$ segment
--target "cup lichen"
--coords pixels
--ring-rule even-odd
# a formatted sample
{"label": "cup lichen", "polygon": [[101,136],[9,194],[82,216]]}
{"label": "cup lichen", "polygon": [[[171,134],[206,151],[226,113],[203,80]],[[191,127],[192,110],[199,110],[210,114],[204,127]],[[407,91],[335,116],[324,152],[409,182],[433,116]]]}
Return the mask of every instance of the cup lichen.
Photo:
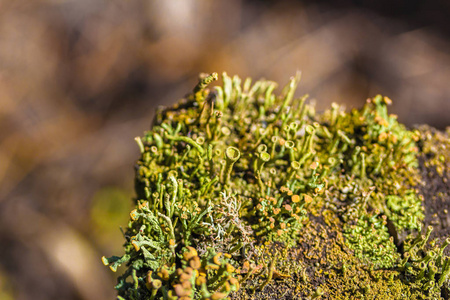
{"label": "cup lichen", "polygon": [[222,75],[223,85],[210,90],[206,87],[219,77],[215,73],[201,77],[192,93],[175,105],[158,111],[152,129],[136,140],[142,154],[135,167],[136,208],[131,212],[126,232],[123,256],[102,257],[102,261],[114,271],[121,265],[126,266],[116,285],[120,299],[268,299],[272,297],[291,299],[359,299],[370,295],[370,299],[440,299],[442,286],[447,282],[450,269],[449,258],[443,253],[450,240],[440,245],[430,240],[431,226],[422,234],[424,215],[422,201],[417,189],[420,180],[417,156],[420,131],[406,129],[387,109],[391,99],[379,95],[368,100],[362,109],[346,112],[335,102],[329,110],[317,114],[313,105],[305,103],[307,95],[295,100],[293,95],[301,76],[295,75],[279,96],[274,95],[275,83],[263,80],[253,83],[247,78],[242,85],[239,77]]}

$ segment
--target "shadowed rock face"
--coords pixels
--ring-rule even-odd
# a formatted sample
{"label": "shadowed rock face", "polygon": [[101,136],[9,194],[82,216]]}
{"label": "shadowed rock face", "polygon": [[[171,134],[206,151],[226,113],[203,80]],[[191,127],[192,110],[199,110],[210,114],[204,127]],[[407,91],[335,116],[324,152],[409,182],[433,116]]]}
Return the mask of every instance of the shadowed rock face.
{"label": "shadowed rock face", "polygon": [[[425,126],[411,131],[397,121],[397,116],[389,113],[390,99],[379,95],[367,101],[361,109],[347,112],[334,102],[329,110],[317,114],[314,105],[306,103],[308,96],[294,97],[301,73],[293,77],[278,96],[274,92],[277,83],[265,80],[255,81],[222,75],[222,85],[207,89],[208,85],[217,79],[217,73],[202,76],[193,92],[172,107],[162,108],[157,112],[152,129],[136,139],[141,155],[135,166],[136,207],[130,213],[123,256],[102,257],[102,262],[115,272],[124,264],[126,270],[119,276],[116,288],[123,299],[146,299],[150,297],[197,299],[251,298],[260,299],[293,299],[327,297],[334,299],[345,299],[351,296],[399,299],[407,295],[409,299],[439,298],[446,293],[450,269],[450,261],[446,247],[450,243],[443,220],[429,221],[433,209],[424,208],[427,178],[420,175],[423,168],[434,168],[443,183],[447,180],[449,140],[446,134],[435,132]],[[444,186],[435,185],[441,206],[450,200]],[[432,222],[443,224],[436,231]]]}
{"label": "shadowed rock face", "polygon": [[[446,132],[439,131],[433,128],[426,126],[419,127],[422,133],[419,145],[421,152],[419,158],[421,175],[423,182],[419,187],[420,193],[424,196],[425,218],[425,223],[434,227],[431,236],[442,240],[450,234],[450,222],[449,218],[450,200],[450,150],[449,127]],[[446,253],[449,253],[447,248]]]}

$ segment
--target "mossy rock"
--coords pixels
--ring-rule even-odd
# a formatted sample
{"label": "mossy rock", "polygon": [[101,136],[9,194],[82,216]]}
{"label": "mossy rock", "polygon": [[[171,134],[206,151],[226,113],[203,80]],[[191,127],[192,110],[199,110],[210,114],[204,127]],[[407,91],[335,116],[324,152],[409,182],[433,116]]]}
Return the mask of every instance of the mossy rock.
{"label": "mossy rock", "polygon": [[432,299],[445,298],[449,283],[450,262],[447,249],[450,220],[448,216],[449,193],[450,145],[448,134],[426,127],[410,130],[398,122],[396,116],[388,113],[389,98],[380,96],[369,99],[362,109],[345,112],[337,103],[323,113],[316,113],[313,105],[306,103],[307,96],[293,98],[300,76],[294,76],[278,97],[274,93],[277,83],[265,80],[254,82],[222,74],[223,86],[206,87],[219,77],[215,73],[201,78],[194,90],[176,105],[157,111],[152,129],[136,140],[142,154],[136,165],[136,208],[131,212],[124,245],[125,255],[101,258],[114,272],[122,263],[126,267],[116,286],[120,299]]}

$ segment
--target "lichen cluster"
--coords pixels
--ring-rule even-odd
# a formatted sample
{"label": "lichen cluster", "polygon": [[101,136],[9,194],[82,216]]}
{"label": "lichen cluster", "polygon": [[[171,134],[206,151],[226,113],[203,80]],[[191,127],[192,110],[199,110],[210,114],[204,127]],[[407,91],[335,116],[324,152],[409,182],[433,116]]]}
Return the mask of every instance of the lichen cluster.
{"label": "lichen cluster", "polygon": [[407,130],[387,109],[391,99],[380,96],[368,100],[362,109],[346,112],[337,104],[319,115],[312,104],[306,104],[307,95],[296,99],[294,95],[300,76],[296,74],[278,96],[273,93],[278,84],[265,80],[254,82],[222,74],[223,86],[206,87],[219,77],[215,74],[202,77],[192,93],[175,105],[157,112],[152,129],[136,140],[142,154],[136,165],[136,207],[130,214],[123,256],[103,257],[103,262],[115,272],[120,265],[126,265],[116,287],[120,299],[268,299],[272,297],[291,299],[361,299],[370,295],[370,299],[440,299],[442,285],[447,283],[450,265],[444,250],[449,240],[440,245],[429,239],[430,227],[422,234],[424,215],[421,196],[416,189],[420,181],[417,157],[420,132]]}

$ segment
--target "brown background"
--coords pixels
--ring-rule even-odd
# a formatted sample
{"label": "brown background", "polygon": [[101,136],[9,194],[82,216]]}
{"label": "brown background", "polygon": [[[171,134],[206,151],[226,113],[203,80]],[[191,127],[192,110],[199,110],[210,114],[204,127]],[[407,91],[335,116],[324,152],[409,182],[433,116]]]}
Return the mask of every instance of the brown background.
{"label": "brown background", "polygon": [[325,109],[333,101],[345,104],[348,108],[361,106],[366,98],[381,93],[395,100],[391,112],[398,114],[401,121],[407,124],[428,123],[439,128],[450,126],[450,30],[448,1],[255,1],[233,0],[222,1],[202,0],[64,0],[0,1],[0,299],[114,299],[114,274],[101,264],[101,255],[121,254],[122,237],[118,227],[126,224],[132,195],[133,164],[139,152],[132,138],[148,130],[156,105],[174,103],[195,85],[198,73],[215,71],[275,80],[283,84],[298,70],[304,72],[298,94],[307,93],[316,100],[319,111]]}

